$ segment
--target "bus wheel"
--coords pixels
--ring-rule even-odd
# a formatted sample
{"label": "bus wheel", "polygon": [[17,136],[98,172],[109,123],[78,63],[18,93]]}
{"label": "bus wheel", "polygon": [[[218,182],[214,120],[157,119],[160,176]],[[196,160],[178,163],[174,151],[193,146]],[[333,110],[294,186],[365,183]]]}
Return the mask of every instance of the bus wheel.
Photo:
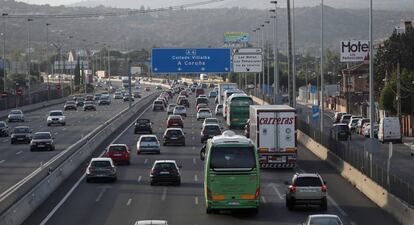
{"label": "bus wheel", "polygon": [[259,210],[259,208],[252,208],[251,211],[252,214],[257,214]]}
{"label": "bus wheel", "polygon": [[213,209],[209,208],[206,208],[206,212],[207,214],[211,214],[214,213]]}

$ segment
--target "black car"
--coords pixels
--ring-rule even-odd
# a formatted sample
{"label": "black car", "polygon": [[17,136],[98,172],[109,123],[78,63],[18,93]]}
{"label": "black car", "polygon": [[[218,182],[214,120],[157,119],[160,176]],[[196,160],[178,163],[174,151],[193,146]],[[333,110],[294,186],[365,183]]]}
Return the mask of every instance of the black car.
{"label": "black car", "polygon": [[137,119],[137,120],[134,125],[134,132],[135,134],[142,133],[147,133],[152,134],[152,122],[148,119]]}
{"label": "black car", "polygon": [[222,133],[220,128],[219,125],[215,124],[206,124],[201,131],[201,143],[205,143],[208,139],[221,134]]}
{"label": "black car", "polygon": [[2,121],[0,121],[0,137],[8,137],[9,135],[8,126],[6,122]]}
{"label": "black car", "polygon": [[333,125],[330,131],[331,138],[338,141],[347,141],[348,139],[351,140],[351,133],[347,124],[343,124],[339,123]]}
{"label": "black car", "polygon": [[50,132],[36,132],[33,136],[33,137],[30,143],[30,151],[42,150],[53,151],[55,150],[55,146],[54,145],[52,136]]}
{"label": "black car", "polygon": [[110,99],[108,98],[110,97],[102,96],[101,97],[98,101],[98,105],[110,105],[111,103]]}
{"label": "black car", "polygon": [[167,128],[163,136],[163,145],[165,146],[168,144],[178,144],[184,146],[185,146],[185,137],[184,133],[181,128]]}
{"label": "black car", "polygon": [[75,101],[67,101],[64,106],[64,109],[65,111],[70,110],[75,110],[76,112],[77,108],[77,105]]}
{"label": "black car", "polygon": [[31,135],[32,131],[31,130],[28,126],[18,126],[14,128],[11,133],[11,144],[20,143],[24,143],[29,144],[32,138]]}
{"label": "black car", "polygon": [[156,160],[153,165],[150,172],[150,185],[154,185],[158,183],[173,183],[178,186],[181,184],[181,180],[180,167],[176,164],[175,160]]}

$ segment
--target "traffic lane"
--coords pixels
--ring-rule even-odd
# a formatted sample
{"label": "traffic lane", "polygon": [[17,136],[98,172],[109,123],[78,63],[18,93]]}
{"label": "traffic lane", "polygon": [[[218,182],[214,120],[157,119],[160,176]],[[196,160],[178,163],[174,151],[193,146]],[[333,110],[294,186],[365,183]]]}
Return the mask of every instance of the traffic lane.
{"label": "traffic lane", "polygon": [[[106,107],[105,113],[99,112],[76,112],[82,117],[78,125],[70,125],[70,120],[68,121],[68,125],[62,128],[60,127],[47,127],[47,129],[51,129],[52,134],[56,137],[55,141],[56,145],[56,151],[50,152],[30,152],[30,148],[28,144],[18,145],[11,145],[6,152],[6,155],[3,155],[0,161],[0,192],[4,191],[8,188],[15,184],[26,176],[72,144],[79,140],[88,133],[126,107],[127,103],[115,102],[113,107]],[[55,129],[62,129],[61,133],[54,132]],[[88,113],[88,116],[84,117],[84,113]],[[100,110],[101,106],[97,108]]]}
{"label": "traffic lane", "polygon": [[[118,166],[119,178],[117,184],[87,184],[83,182],[78,187],[74,198],[70,198],[67,203],[70,205],[67,209],[63,206],[48,224],[119,224],[125,217],[119,218],[112,213],[122,213],[124,208],[128,203],[127,199],[123,199],[122,193],[126,192],[131,199],[129,204],[138,204],[144,207],[138,211],[130,210],[126,213],[130,216],[147,211],[151,213],[151,210],[144,210],[151,207],[155,195],[158,200],[167,199],[167,194],[176,187],[165,187],[160,186],[152,187],[149,184],[149,171],[155,159],[176,159],[178,163],[183,165],[182,175],[183,182],[182,186],[188,186],[187,180],[195,179],[190,169],[194,162],[195,156],[198,155],[198,150],[196,151],[191,147],[192,143],[198,143],[191,138],[187,142],[187,146],[183,147],[179,146],[162,146],[162,150],[160,155],[137,155],[135,146],[138,135],[133,134],[133,129],[132,127],[118,140],[114,143],[125,143],[129,145],[132,150],[132,162],[130,166]],[[155,113],[149,111],[141,118],[151,118],[151,121],[163,121],[166,117],[166,113]],[[88,211],[89,213],[82,216],[72,215],[74,216],[70,223],[66,220],[69,212],[73,212],[73,205],[79,205],[75,211]],[[105,197],[99,197],[101,193],[99,189],[103,185],[111,185],[112,187],[105,191]],[[112,206],[110,212],[106,211],[107,207],[102,205],[113,205],[118,202],[123,203],[119,205],[115,211]],[[160,137],[165,129],[165,123],[156,124],[163,128],[161,131],[155,130],[156,135]],[[111,199],[113,191],[120,195],[118,199]],[[189,125],[188,128],[183,128],[187,133],[192,129]],[[163,206],[157,203],[157,208],[162,209]],[[69,202],[80,200],[78,203],[69,203]],[[190,154],[194,155],[194,157],[186,157]],[[77,193],[82,193],[78,198]],[[149,202],[144,201],[149,197]],[[109,200],[108,204],[102,203]],[[141,199],[131,198],[135,196]],[[112,217],[116,223],[112,223]],[[55,220],[56,216],[61,219]],[[185,157],[180,157],[180,155],[185,155]],[[58,216],[61,211],[62,216]],[[97,200],[100,204],[96,205]],[[196,165],[202,168],[202,165]],[[107,221],[103,223],[102,219]],[[135,217],[130,220],[135,220]],[[93,207],[89,204],[92,203]]]}
{"label": "traffic lane", "polygon": [[[308,214],[318,212],[314,210],[295,211],[293,215],[287,216],[285,214],[293,214],[284,207],[283,190],[283,181],[288,179],[294,174],[292,170],[272,171],[263,170],[262,187],[262,205],[258,216],[228,215],[206,215],[205,212],[202,182],[203,178],[203,163],[198,161],[199,149],[201,145],[198,140],[191,140],[188,147],[163,147],[161,155],[146,155],[132,156],[133,162],[131,166],[119,167],[120,178],[118,182],[110,187],[106,184],[98,184],[94,186],[82,183],[72,198],[67,201],[68,206],[64,205],[49,222],[49,224],[59,224],[65,221],[72,208],[82,211],[88,210],[89,214],[83,214],[73,219],[74,224],[133,224],[134,221],[142,219],[167,219],[173,224],[209,224],[213,223],[226,224],[237,219],[237,223],[248,224],[273,224],[277,222],[281,224],[296,224],[303,221]],[[156,187],[149,186],[149,169],[156,158],[164,159],[168,154],[168,160],[172,155],[183,167],[182,174],[183,183],[181,187],[162,186]],[[132,128],[127,132],[116,143],[123,143],[134,144],[135,142]],[[163,116],[158,113],[152,114],[156,120],[162,120]],[[339,214],[331,205],[328,212]],[[186,124],[195,117],[191,112]],[[197,126],[189,127],[184,130],[194,130]],[[281,177],[277,181],[274,177]],[[90,195],[94,197],[83,198]],[[201,126],[201,121],[196,123]],[[158,131],[156,135],[162,135]],[[85,202],[85,198],[90,200]],[[73,200],[74,205],[70,204]]]}

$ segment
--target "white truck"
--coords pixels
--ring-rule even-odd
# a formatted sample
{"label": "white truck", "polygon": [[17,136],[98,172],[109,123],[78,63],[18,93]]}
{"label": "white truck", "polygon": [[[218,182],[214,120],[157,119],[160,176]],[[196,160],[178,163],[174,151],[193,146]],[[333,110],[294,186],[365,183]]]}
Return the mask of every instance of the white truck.
{"label": "white truck", "polygon": [[249,136],[257,147],[259,156],[259,163],[262,168],[293,168],[296,166],[297,156],[296,127],[296,110],[290,106],[284,105],[250,105],[250,120],[247,127]]}
{"label": "white truck", "polygon": [[224,92],[227,90],[233,89],[237,89],[238,87],[236,83],[219,83],[218,86],[218,104],[224,104]]}

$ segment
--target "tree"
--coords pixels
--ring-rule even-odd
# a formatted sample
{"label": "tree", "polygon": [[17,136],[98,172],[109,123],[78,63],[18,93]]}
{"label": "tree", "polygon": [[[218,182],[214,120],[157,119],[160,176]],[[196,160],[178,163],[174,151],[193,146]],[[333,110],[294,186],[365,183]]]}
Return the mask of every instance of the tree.
{"label": "tree", "polygon": [[392,86],[394,85],[390,83],[387,83],[382,90],[380,96],[379,104],[381,109],[385,110],[388,112],[395,113],[396,111],[396,109],[394,107],[395,94],[394,94]]}
{"label": "tree", "polygon": [[75,86],[80,85],[80,61],[78,57],[77,62],[74,73],[74,82]]}

